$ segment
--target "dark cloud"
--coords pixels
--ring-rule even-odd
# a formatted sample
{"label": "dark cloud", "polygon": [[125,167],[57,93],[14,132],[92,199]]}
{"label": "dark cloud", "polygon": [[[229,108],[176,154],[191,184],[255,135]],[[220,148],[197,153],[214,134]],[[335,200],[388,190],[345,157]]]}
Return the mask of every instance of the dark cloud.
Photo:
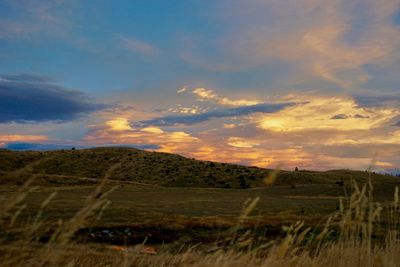
{"label": "dark cloud", "polygon": [[64,88],[53,83],[49,78],[36,75],[25,74],[23,75],[6,75],[0,76],[0,123],[18,122],[68,121],[78,118],[83,115],[106,108],[106,105],[93,102],[88,96],[81,92]]}
{"label": "dark cloud", "polygon": [[[45,151],[60,150],[64,149],[69,150],[73,148],[79,149],[92,148],[98,146],[84,146],[78,145],[56,144],[46,144],[36,143],[16,142],[6,144],[4,148],[11,150],[20,151]],[[121,144],[119,145],[104,145],[101,147],[124,147],[140,149],[147,150],[157,150],[161,146],[152,144]]]}
{"label": "dark cloud", "polygon": [[364,119],[369,118],[369,116],[365,116],[360,114],[353,115],[341,114],[337,114],[330,118],[336,120],[352,118],[360,119]]}
{"label": "dark cloud", "polygon": [[393,125],[396,126],[400,127],[400,121],[398,121],[398,122]]}
{"label": "dark cloud", "polygon": [[339,119],[345,119],[349,118],[349,116],[345,114],[336,114],[338,115],[333,115],[335,116],[331,117],[331,119],[336,119],[334,120]]}
{"label": "dark cloud", "polygon": [[271,113],[276,112],[285,108],[286,107],[294,105],[293,103],[267,104],[266,103],[249,106],[244,106],[235,108],[214,110],[199,114],[187,115],[173,115],[161,117],[139,122],[137,124],[141,126],[147,126],[151,125],[160,126],[169,126],[183,124],[187,125],[191,125],[203,122],[212,119],[217,118],[221,118],[247,115],[258,112],[263,113]]}
{"label": "dark cloud", "polygon": [[393,94],[372,95],[354,95],[354,98],[359,106],[366,107],[378,107],[391,105],[392,106],[398,106],[400,102],[400,94],[398,93],[391,93]]}
{"label": "dark cloud", "polygon": [[369,116],[358,114],[357,114],[353,116],[355,118],[362,119],[371,118]]}

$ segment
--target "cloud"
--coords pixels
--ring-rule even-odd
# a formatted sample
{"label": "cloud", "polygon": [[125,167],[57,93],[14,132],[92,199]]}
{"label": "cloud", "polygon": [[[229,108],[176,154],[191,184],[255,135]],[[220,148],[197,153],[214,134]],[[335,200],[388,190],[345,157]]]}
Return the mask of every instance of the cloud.
{"label": "cloud", "polygon": [[379,68],[389,68],[393,63],[398,69],[398,60],[400,56],[400,28],[392,21],[399,7],[399,0],[389,0],[382,2],[371,0],[337,0],[328,2],[324,0],[251,0],[245,1],[235,0],[221,6],[215,13],[215,20],[224,31],[212,40],[204,38],[199,40],[197,46],[189,45],[185,51],[184,58],[212,70],[232,70],[249,69],[274,64],[278,61],[288,66],[285,70],[297,81],[324,80],[347,89],[354,89],[367,82],[373,78],[374,73],[368,70],[368,66],[375,66]]}
{"label": "cloud", "polygon": [[156,134],[161,134],[165,132],[161,129],[157,127],[144,127],[146,128],[142,128],[141,131],[144,132]]}
{"label": "cloud", "polygon": [[[13,143],[8,143],[3,147],[10,150],[23,151],[27,151],[31,150],[36,151],[43,151],[60,150],[65,149],[69,150],[73,148],[78,149],[85,149],[95,147],[93,146],[88,146],[76,144],[68,144],[46,143],[48,144],[42,143],[34,143],[18,142]],[[128,147],[147,150],[156,150],[160,148],[158,145],[146,144],[115,144],[113,145],[102,145],[102,147]]]}
{"label": "cloud", "polygon": [[0,78],[0,82],[23,82],[28,83],[26,82],[35,83],[50,83],[55,81],[50,78],[50,77],[34,74],[15,74],[11,75],[1,75]]}
{"label": "cloud", "polygon": [[251,100],[243,99],[233,100],[226,97],[224,97],[220,96],[213,91],[214,90],[203,88],[196,88],[192,90],[192,93],[196,95],[200,101],[208,100],[212,100],[221,105],[236,106],[251,106],[259,104],[263,103],[262,102],[258,100]]}
{"label": "cloud", "polygon": [[175,113],[192,114],[197,114],[205,111],[206,110],[199,107],[200,106],[193,105],[190,107],[183,107],[182,105],[178,104],[177,107],[171,108],[168,109],[169,112]]}
{"label": "cloud", "polygon": [[70,121],[78,118],[86,114],[106,108],[107,106],[103,104],[93,102],[88,96],[81,92],[67,89],[49,82],[49,78],[33,75],[8,75],[0,77],[0,123],[19,122]]}
{"label": "cloud", "polygon": [[371,118],[367,115],[355,114],[355,115],[339,114],[333,116],[330,118],[335,120],[338,119],[348,119],[353,118],[360,119],[364,119]]}
{"label": "cloud", "polygon": [[370,117],[366,115],[356,114],[352,117],[360,119],[366,119],[370,118]]}
{"label": "cloud", "polygon": [[177,90],[178,95],[179,94],[187,91],[189,89],[185,86],[183,86],[183,87]]}
{"label": "cloud", "polygon": [[[120,144],[153,144],[158,146],[157,151],[180,154],[192,158],[273,168],[279,166],[285,169],[293,169],[297,166],[301,168],[322,170],[340,168],[365,169],[371,164],[371,160],[378,150],[377,167],[393,167],[400,166],[400,161],[397,155],[400,150],[400,131],[398,127],[393,127],[393,123],[398,120],[400,113],[399,106],[382,106],[366,107],[360,106],[352,96],[340,94],[326,94],[315,92],[310,93],[282,95],[274,97],[275,104],[285,105],[279,108],[273,108],[272,113],[264,113],[264,104],[219,109],[197,114],[157,117],[157,113],[148,114],[126,128],[126,122],[140,117],[144,114],[133,113],[125,114],[116,113],[114,118],[107,116],[104,121],[92,127],[82,142],[87,145]],[[121,122],[123,127],[115,129],[115,124],[108,121]],[[331,119],[338,115],[342,115],[347,119]],[[211,119],[207,123],[195,124],[205,119]],[[282,103],[297,103],[287,105]]]}
{"label": "cloud", "polygon": [[355,93],[354,98],[358,105],[364,107],[376,107],[391,106],[398,107],[400,104],[400,94],[398,93],[386,93],[380,92],[379,94],[375,93],[374,94],[370,93],[368,94],[356,94]]}
{"label": "cloud", "polygon": [[336,114],[338,115],[334,115],[334,116],[330,118],[333,119],[345,119],[349,118],[349,116],[345,114]]}
{"label": "cloud", "polygon": [[272,114],[262,114],[255,119],[261,129],[279,132],[287,132],[325,130],[347,131],[362,130],[369,130],[379,128],[389,124],[392,120],[400,114],[400,109],[393,107],[387,106],[369,108],[358,106],[356,101],[353,97],[347,96],[298,95],[285,98],[289,101],[298,101],[304,100],[304,102]]}
{"label": "cloud", "polygon": [[48,137],[44,135],[37,135],[17,134],[0,134],[0,147],[3,147],[7,145],[5,144],[16,142],[22,142],[20,141],[27,142],[40,142],[47,141],[48,139]]}
{"label": "cloud", "polygon": [[52,1],[30,0],[16,0],[14,1],[5,1],[13,16],[5,17],[4,19],[0,19],[0,39],[5,39],[12,40],[22,38],[30,39],[34,34],[45,33],[58,37],[64,37],[69,35],[69,31],[77,25],[70,21],[71,16],[67,18],[66,14],[73,12],[74,5],[66,1]]}
{"label": "cloud", "polygon": [[136,147],[142,144],[142,149],[157,149],[158,151],[169,152],[173,153],[177,151],[183,152],[188,149],[199,141],[199,139],[183,131],[166,131],[154,126],[145,127],[140,129],[128,129],[116,131],[109,124],[105,123],[103,124],[93,125],[84,139],[83,143],[93,146],[107,144],[112,144],[116,145],[123,144],[127,145],[132,144]]}
{"label": "cloud", "polygon": [[237,127],[237,125],[233,123],[224,123],[223,126],[223,128],[228,129],[232,129],[236,127]]}
{"label": "cloud", "polygon": [[150,44],[140,40],[130,37],[120,37],[119,40],[121,45],[126,49],[132,52],[146,56],[151,57],[156,55],[157,51],[155,47]]}
{"label": "cloud", "polygon": [[219,118],[224,118],[238,116],[242,116],[249,115],[253,113],[273,113],[281,110],[287,107],[294,105],[293,103],[277,103],[275,104],[267,103],[249,106],[245,106],[225,109],[219,109],[206,112],[200,114],[186,115],[170,115],[138,122],[137,125],[144,126],[154,125],[159,126],[169,126],[182,124],[187,125],[191,125],[207,121],[212,119]]}
{"label": "cloud", "polygon": [[229,137],[227,143],[229,145],[234,147],[243,148],[251,148],[260,144],[256,142],[244,138],[236,137]]}
{"label": "cloud", "polygon": [[325,144],[328,145],[385,145],[400,145],[400,131],[396,131],[392,132],[390,131],[386,131],[383,133],[375,132],[368,136],[364,134],[365,135],[357,135],[352,136],[348,135],[338,135],[327,138]]}
{"label": "cloud", "polygon": [[117,117],[118,118],[113,118],[113,119],[106,122],[107,125],[111,127],[111,130],[118,131],[132,130],[133,128],[129,125],[129,121],[125,118]]}

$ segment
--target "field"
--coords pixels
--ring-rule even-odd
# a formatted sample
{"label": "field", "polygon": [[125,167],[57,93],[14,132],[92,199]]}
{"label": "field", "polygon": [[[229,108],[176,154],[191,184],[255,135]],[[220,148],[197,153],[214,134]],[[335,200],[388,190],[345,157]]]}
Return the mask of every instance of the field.
{"label": "field", "polygon": [[[379,175],[365,172],[342,171],[320,172],[301,171],[293,172],[285,171],[281,172],[220,163],[200,162],[173,155],[122,149],[99,149],[86,151],[30,152],[19,153],[3,150],[0,194],[2,200],[1,226],[3,259],[10,267],[16,263],[15,255],[20,247],[24,251],[22,259],[17,257],[19,264],[24,262],[28,265],[43,264],[65,264],[60,260],[67,254],[75,255],[74,266],[98,266],[94,263],[97,256],[114,264],[129,259],[125,266],[155,265],[188,266],[187,256],[193,264],[204,256],[210,259],[209,265],[218,266],[218,257],[232,257],[231,253],[240,258],[239,265],[264,259],[263,253],[274,253],[289,237],[293,239],[285,250],[289,251],[307,248],[311,254],[319,250],[321,240],[326,244],[334,244],[343,238],[343,220],[354,221],[349,231],[352,235],[352,250],[363,249],[355,253],[369,253],[386,242],[388,229],[397,231],[397,215],[393,213],[393,197],[400,182],[397,177]],[[173,164],[186,166],[175,170],[175,174],[164,179],[151,169],[161,168],[170,173],[167,163]],[[46,260],[33,256],[62,250],[55,260],[47,254]],[[194,182],[187,180],[189,170],[196,170]],[[144,157],[153,168],[137,171],[145,164]],[[343,253],[343,247],[331,247],[338,253]],[[306,262],[320,260],[315,253],[315,258],[307,258]],[[397,266],[395,262],[385,258],[390,266]],[[96,176],[89,172],[98,166]],[[143,251],[144,246],[149,246],[150,252]],[[329,232],[325,228],[330,217]],[[77,164],[82,157],[85,164]],[[287,259],[275,263],[284,264]],[[375,212],[381,216],[377,221]],[[98,165],[99,159],[105,160]]]}

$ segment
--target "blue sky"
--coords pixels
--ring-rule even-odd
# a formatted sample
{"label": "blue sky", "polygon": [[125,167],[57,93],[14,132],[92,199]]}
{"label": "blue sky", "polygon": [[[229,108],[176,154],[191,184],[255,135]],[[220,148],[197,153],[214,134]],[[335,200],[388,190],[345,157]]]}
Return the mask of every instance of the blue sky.
{"label": "blue sky", "polygon": [[[185,45],[185,38],[203,33],[208,37],[214,30],[212,24],[204,19],[205,9],[200,1],[120,1],[117,5],[111,1],[88,1],[83,4],[78,1],[58,4],[50,2],[44,5],[42,1],[33,2],[29,5],[22,1],[15,4],[11,1],[2,1],[0,8],[4,17],[22,27],[21,32],[10,30],[10,36],[1,42],[1,51],[5,58],[0,70],[4,73],[16,72],[45,74],[58,79],[63,85],[96,94],[114,89],[153,90],[157,91],[164,90],[169,86],[174,89],[187,81],[207,79],[202,77],[212,76],[208,72],[186,63],[179,54]],[[56,17],[37,19],[35,8],[40,9],[40,5],[46,6],[46,15]],[[149,54],[134,45],[135,44],[150,48]],[[130,39],[134,43],[128,48]],[[219,80],[214,74],[213,80]],[[129,40],[126,45],[123,40]],[[47,24],[54,19],[54,23]]]}
{"label": "blue sky", "polygon": [[[296,0],[168,1],[125,1],[1,0],[0,6],[0,146],[33,143],[35,148],[71,145],[81,146],[133,144],[202,159],[218,160],[263,166],[281,165],[290,168],[299,165],[305,168],[320,169],[346,167],[363,169],[377,153],[383,157],[376,160],[379,168],[399,167],[400,145],[400,90],[399,86],[400,56],[400,1],[344,0],[326,1]],[[218,158],[215,151],[223,152]]]}

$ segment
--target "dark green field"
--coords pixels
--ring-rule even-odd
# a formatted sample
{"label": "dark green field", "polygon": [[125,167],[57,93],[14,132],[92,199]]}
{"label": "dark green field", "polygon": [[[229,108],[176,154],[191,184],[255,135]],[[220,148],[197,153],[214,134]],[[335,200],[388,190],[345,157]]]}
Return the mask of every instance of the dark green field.
{"label": "dark green field", "polygon": [[[267,188],[245,189],[173,188],[150,187],[131,185],[120,186],[106,197],[111,203],[104,211],[100,219],[93,219],[82,228],[98,227],[110,230],[125,225],[137,233],[128,240],[131,243],[139,243],[145,239],[148,234],[152,235],[147,242],[158,243],[181,240],[191,241],[192,237],[199,241],[212,240],[237,223],[245,202],[258,196],[260,200],[247,222],[249,228],[257,225],[261,228],[271,228],[274,232],[279,231],[282,225],[288,225],[299,220],[303,220],[312,225],[323,225],[328,215],[335,211],[339,202],[339,197],[343,195],[343,188],[336,185],[309,184],[296,186],[296,189],[289,186],[274,186]],[[86,197],[96,190],[94,186],[40,187],[29,193],[24,201],[27,206],[19,216],[19,221],[27,224],[35,218],[41,204],[53,191],[58,193],[43,211],[42,219],[49,223],[55,223],[58,219],[66,220],[74,216],[85,204]],[[1,196],[6,197],[11,195],[17,188],[4,185],[0,187]],[[101,242],[122,243],[121,238],[113,239],[102,238]]]}
{"label": "dark green field", "polygon": [[[289,215],[302,216],[307,216],[319,214],[327,214],[335,210],[338,203],[338,198],[343,195],[343,189],[336,185],[310,185],[300,185],[295,188],[288,186],[275,186],[268,188],[244,189],[175,188],[147,187],[143,186],[127,185],[118,188],[106,197],[112,202],[105,211],[101,222],[105,224],[120,224],[139,223],[150,220],[158,220],[176,216],[197,217],[210,217],[214,216],[230,218],[238,217],[246,200],[250,198],[260,197],[255,213],[265,220],[276,217]],[[83,204],[86,197],[95,190],[95,186],[69,186],[64,188],[54,187],[37,188],[27,196],[28,210],[34,215],[35,211],[51,192],[57,192],[56,196],[47,207],[45,215],[50,219],[71,217]],[[0,186],[1,196],[7,196],[12,192],[14,187]]]}

